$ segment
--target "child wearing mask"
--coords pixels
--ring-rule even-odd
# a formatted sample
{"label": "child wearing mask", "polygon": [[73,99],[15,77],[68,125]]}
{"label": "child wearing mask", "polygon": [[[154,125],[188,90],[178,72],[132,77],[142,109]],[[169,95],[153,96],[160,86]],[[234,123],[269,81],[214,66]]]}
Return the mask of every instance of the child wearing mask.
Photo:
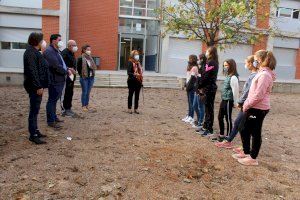
{"label": "child wearing mask", "polygon": [[194,122],[194,117],[193,119],[194,113],[194,109],[193,104],[195,92],[194,85],[196,81],[196,77],[198,74],[198,62],[197,64],[198,59],[196,55],[190,55],[189,58],[187,69],[187,75],[186,90],[188,98],[188,114],[186,118],[182,120],[184,121],[184,122],[193,124]]}
{"label": "child wearing mask", "polygon": [[203,126],[202,128],[196,130],[196,133],[197,132],[203,136],[205,136],[213,133],[214,111],[214,107],[215,97],[217,89],[217,84],[216,84],[219,67],[218,55],[216,47],[212,46],[207,49],[206,54],[207,61],[206,62],[205,68],[202,74],[201,79],[199,82],[199,86],[198,86],[201,90],[205,107],[205,117],[204,121]]}
{"label": "child wearing mask", "polygon": [[225,148],[229,149],[233,148],[233,146],[232,142],[236,135],[237,135],[239,126],[244,116],[244,112],[242,110],[243,105],[248,96],[249,91],[253,78],[256,76],[257,72],[257,68],[253,66],[254,58],[254,57],[252,54],[250,57],[249,55],[245,61],[245,69],[250,71],[251,73],[244,85],[241,97],[240,98],[238,101],[238,105],[237,107],[239,110],[239,112],[235,120],[233,128],[229,135],[224,141],[215,143],[216,146],[220,148]]}
{"label": "child wearing mask", "polygon": [[200,89],[199,84],[201,81],[201,77],[205,68],[206,62],[206,58],[204,53],[199,55],[199,64],[197,68],[192,68],[195,70],[199,70],[194,74],[197,74],[196,79],[196,81],[194,87],[195,92],[193,106],[195,111],[197,115],[197,122],[196,124],[192,124],[192,127],[198,129],[202,128],[204,118],[205,110],[201,88]]}
{"label": "child wearing mask", "polygon": [[[237,106],[238,99],[239,95],[239,82],[238,77],[237,68],[235,60],[231,59],[229,59],[224,61],[223,68],[223,72],[225,76],[225,79],[222,87],[221,96],[222,100],[220,104],[219,112],[218,117],[220,131],[220,135],[213,135],[211,139],[213,140],[217,140],[222,141],[224,140],[227,135],[228,136],[232,129],[232,111],[233,107]],[[224,130],[224,116],[226,120],[226,134],[226,136]]]}
{"label": "child wearing mask", "polygon": [[[257,156],[258,156],[262,141],[261,131],[264,119],[270,109],[270,96],[273,85],[273,81],[275,80],[275,75],[274,71],[276,66],[276,60],[272,52],[264,50],[260,50],[255,53],[254,58],[253,66],[259,68],[259,71],[253,80],[250,88],[248,97],[245,102],[243,107],[243,111],[245,114],[245,121],[243,129],[241,131],[241,135],[243,146],[243,152],[237,154],[233,154],[232,157],[238,160],[239,163],[243,165],[252,166],[258,165]],[[250,149],[250,143],[252,137],[252,144]]]}

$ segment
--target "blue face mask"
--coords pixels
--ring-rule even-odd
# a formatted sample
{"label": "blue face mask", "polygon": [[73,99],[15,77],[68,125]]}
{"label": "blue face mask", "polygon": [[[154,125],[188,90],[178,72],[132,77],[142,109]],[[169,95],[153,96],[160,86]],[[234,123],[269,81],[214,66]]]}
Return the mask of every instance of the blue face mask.
{"label": "blue face mask", "polygon": [[253,65],[256,69],[257,68],[259,63],[258,62],[257,60],[254,60]]}

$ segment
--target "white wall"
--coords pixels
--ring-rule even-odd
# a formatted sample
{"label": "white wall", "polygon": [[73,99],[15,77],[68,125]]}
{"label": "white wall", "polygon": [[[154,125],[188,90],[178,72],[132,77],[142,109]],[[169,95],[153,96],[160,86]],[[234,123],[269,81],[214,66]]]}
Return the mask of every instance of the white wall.
{"label": "white wall", "polygon": [[42,8],[42,0],[1,0],[0,3],[0,5],[7,6],[19,7],[34,8]]}
{"label": "white wall", "polygon": [[21,15],[11,14],[2,14],[4,13],[0,14],[0,27],[13,27],[24,28],[28,28],[41,29],[42,27],[42,17],[40,16]]}
{"label": "white wall", "polygon": [[232,46],[228,46],[225,50],[219,51],[219,61],[220,65],[219,74],[220,75],[222,76],[223,62],[227,59],[233,59],[236,61],[237,65],[237,70],[241,78],[245,78],[248,77],[249,73],[244,67],[245,63],[245,59],[249,56],[252,55],[252,46],[250,45],[238,44],[240,45]]}
{"label": "white wall", "polygon": [[[298,33],[300,32],[300,19],[295,19],[282,17],[278,17],[275,21],[275,25],[282,31]],[[296,0],[281,0],[279,4],[279,7],[291,8],[296,9],[300,9],[300,1]]]}
{"label": "white wall", "polygon": [[23,55],[25,50],[1,50],[0,48],[0,68],[16,68],[23,69]]}
{"label": "white wall", "polygon": [[273,52],[275,57],[277,61],[277,65],[275,71],[278,79],[288,80],[295,79],[295,74],[296,70],[295,63],[296,59],[297,51],[296,49],[290,49],[284,48],[274,47]]}
{"label": "white wall", "polygon": [[197,40],[191,40],[180,38],[176,38],[170,37],[169,39],[169,43],[167,53],[162,59],[167,59],[165,63],[166,65],[166,73],[175,74],[182,76],[186,76],[186,69],[189,55],[194,54],[198,56],[201,53],[202,45],[201,41]]}
{"label": "white wall", "polygon": [[0,27],[0,41],[13,42],[27,42],[29,36],[31,32],[37,31],[41,31],[38,29],[24,29],[10,28],[6,28]]}

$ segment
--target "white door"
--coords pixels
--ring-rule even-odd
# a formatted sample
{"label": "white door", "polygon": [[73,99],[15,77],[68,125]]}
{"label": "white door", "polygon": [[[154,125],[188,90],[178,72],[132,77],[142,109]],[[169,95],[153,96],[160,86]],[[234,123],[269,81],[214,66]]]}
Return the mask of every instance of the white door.
{"label": "white door", "polygon": [[248,70],[245,70],[244,66],[245,64],[245,60],[248,56],[252,55],[252,47],[251,45],[247,45],[240,44],[236,45],[230,46],[221,51],[219,51],[219,63],[220,61],[219,75],[223,76],[222,75],[223,63],[226,59],[233,59],[236,61],[238,74],[239,74],[241,78],[246,78],[250,75],[249,74]]}
{"label": "white door", "polygon": [[281,79],[288,80],[295,79],[296,65],[295,67],[297,52],[297,50],[295,49],[281,48],[275,47],[273,50],[274,55],[277,61],[277,65],[275,70],[277,78],[277,79]]}
{"label": "white door", "polygon": [[198,56],[201,52],[202,47],[201,45],[201,41],[197,40],[191,40],[179,38],[170,38],[169,41],[168,53],[167,60],[167,73],[172,74],[181,75],[179,76],[184,76],[186,75],[186,71],[188,60],[189,55],[194,54]]}

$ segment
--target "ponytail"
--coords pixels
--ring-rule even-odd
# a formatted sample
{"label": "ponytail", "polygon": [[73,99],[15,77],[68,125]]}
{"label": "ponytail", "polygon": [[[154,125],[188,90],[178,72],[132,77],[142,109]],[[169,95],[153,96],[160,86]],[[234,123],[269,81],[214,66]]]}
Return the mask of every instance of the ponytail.
{"label": "ponytail", "polygon": [[275,70],[277,62],[276,59],[271,51],[261,50],[258,51],[254,54],[262,60],[262,62],[261,66],[263,67],[267,67],[271,69],[271,70]]}

